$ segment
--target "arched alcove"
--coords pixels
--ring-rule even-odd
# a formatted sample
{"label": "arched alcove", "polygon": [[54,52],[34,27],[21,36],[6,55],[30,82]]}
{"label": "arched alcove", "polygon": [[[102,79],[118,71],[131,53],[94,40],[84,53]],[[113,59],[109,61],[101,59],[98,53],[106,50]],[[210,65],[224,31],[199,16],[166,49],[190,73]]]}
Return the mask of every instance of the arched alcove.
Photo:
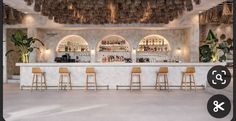
{"label": "arched alcove", "polygon": [[96,50],[99,52],[105,52],[103,51],[114,52],[120,52],[124,51],[125,52],[130,51],[130,46],[126,39],[123,39],[125,38],[119,35],[108,35],[104,37],[103,38],[103,39],[98,42]]}
{"label": "arched alcove", "polygon": [[127,40],[123,37],[119,35],[108,35],[104,37],[97,43],[96,52],[97,50],[96,57],[97,62],[122,62],[126,61],[126,60],[131,58],[131,53],[130,55],[131,49],[131,48]]}
{"label": "arched alcove", "polygon": [[171,48],[168,40],[164,37],[160,35],[156,35],[157,34],[153,35],[149,35],[145,37],[139,42],[137,50],[137,54],[136,57],[138,62],[161,62],[169,60],[171,56]]}
{"label": "arched alcove", "polygon": [[145,37],[139,42],[138,49],[138,51],[144,52],[142,51],[155,52],[168,52],[172,49],[171,48],[168,40],[162,36],[158,35],[149,35]]}
{"label": "arched alcove", "polygon": [[66,36],[60,40],[57,46],[56,51],[59,52],[84,52],[89,51],[89,49],[87,41],[85,39],[78,35],[70,35]]}

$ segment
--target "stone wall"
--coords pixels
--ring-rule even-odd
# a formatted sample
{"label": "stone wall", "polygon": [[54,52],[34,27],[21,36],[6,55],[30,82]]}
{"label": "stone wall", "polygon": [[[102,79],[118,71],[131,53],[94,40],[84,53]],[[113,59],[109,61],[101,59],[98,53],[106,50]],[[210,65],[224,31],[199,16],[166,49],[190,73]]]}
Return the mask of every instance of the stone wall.
{"label": "stone wall", "polygon": [[[67,30],[47,29],[37,29],[37,34],[39,39],[40,39],[45,42],[45,47],[43,48],[50,48],[50,57],[49,55],[45,62],[54,62],[54,58],[56,55],[56,47],[60,40],[69,35],[78,35],[85,39],[88,43],[90,49],[94,49],[97,47],[97,43],[105,37],[109,35],[119,35],[126,39],[132,48],[137,48],[140,41],[145,37],[149,35],[156,35],[154,34],[160,35],[167,39],[169,41],[171,48],[171,55],[175,57],[175,51],[179,48],[183,49],[183,53],[182,57],[185,61],[189,61],[191,57],[187,56],[190,55],[188,49],[185,48],[189,48],[188,43],[187,29],[161,29],[163,30],[157,29],[145,29],[125,28],[121,29],[103,28],[98,29],[94,28],[93,28],[88,29]],[[42,57],[40,53],[38,53],[36,61],[41,62],[46,60],[42,58]]]}
{"label": "stone wall", "polygon": [[[74,34],[79,34],[83,37],[87,33],[91,33],[91,35],[95,35],[95,37],[89,36],[85,39],[91,41],[91,43],[96,43],[95,41],[99,40],[103,37],[109,34],[118,34],[125,37],[127,40],[132,41],[134,40],[133,45],[137,45],[137,44],[141,39],[143,37],[150,34],[159,34],[164,36],[169,40],[173,41],[172,45],[175,45],[174,40],[171,39],[176,34],[172,35],[171,34],[176,32],[177,29],[182,29],[184,35],[180,35],[188,42],[184,42],[185,45],[183,50],[186,56],[185,60],[187,60],[190,62],[198,62],[199,54],[199,22],[198,13],[187,14],[176,19],[172,21],[168,24],[138,24],[140,23],[132,24],[116,24],[94,25],[81,25],[77,24],[73,25],[67,24],[59,24],[55,23],[51,20],[48,20],[48,18],[40,15],[41,14],[28,14],[24,19],[23,24],[17,25],[3,25],[4,29],[8,28],[25,27],[28,29],[28,36],[41,37],[40,29],[51,29],[51,31],[68,31],[66,32],[61,32],[61,37],[57,37],[57,39],[61,39],[64,35],[65,36],[72,33],[69,32],[75,31],[79,31],[81,33],[74,32]],[[30,62],[36,62],[37,58],[36,51],[30,54]],[[49,41],[55,36],[48,34],[50,37],[45,39]],[[183,42],[180,38],[176,38],[177,41],[181,40],[179,43],[183,43]],[[166,32],[167,29],[173,32]],[[123,31],[124,27],[127,31]],[[96,47],[91,44],[89,46]],[[129,30],[129,33],[125,33],[128,31]],[[55,40],[58,41],[60,40]]]}
{"label": "stone wall", "polygon": [[200,38],[201,42],[204,42],[207,36],[209,30],[211,29],[217,36],[217,38],[221,38],[219,37],[223,34],[227,35],[226,36],[226,38],[233,38],[233,25],[231,24],[219,24],[221,25],[217,24],[209,24],[205,25],[201,25],[200,28]]}

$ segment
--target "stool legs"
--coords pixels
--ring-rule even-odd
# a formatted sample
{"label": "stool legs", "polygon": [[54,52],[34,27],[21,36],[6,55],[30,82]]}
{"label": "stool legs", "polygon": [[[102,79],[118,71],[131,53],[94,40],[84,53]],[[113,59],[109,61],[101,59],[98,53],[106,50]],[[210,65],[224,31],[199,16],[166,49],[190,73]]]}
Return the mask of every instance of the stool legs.
{"label": "stool legs", "polygon": [[166,86],[169,92],[169,84],[168,77],[169,76],[165,75],[166,81]]}
{"label": "stool legs", "polygon": [[156,91],[158,86],[160,91],[161,88],[160,85],[161,87],[160,82],[159,75],[157,73],[156,78],[156,83],[155,87]]}
{"label": "stool legs", "polygon": [[[94,84],[94,89],[96,92],[97,88],[97,84],[96,75],[95,73],[93,74],[88,75],[87,73],[86,80],[86,86],[85,84],[86,90],[88,90],[89,86],[89,84]],[[89,82],[89,76],[93,76],[93,82]]]}
{"label": "stool legs", "polygon": [[[132,85],[135,84],[140,84],[138,86],[140,91],[141,89],[142,91],[142,87],[141,78],[140,74],[136,75],[131,74],[130,87],[130,91],[132,91],[132,87],[136,85]],[[138,81],[136,82],[133,81],[133,76],[137,76],[138,77]]]}
{"label": "stool legs", "polygon": [[132,89],[132,82],[133,78],[132,80],[132,74],[131,74],[130,87],[130,92]]}
{"label": "stool legs", "polygon": [[97,90],[97,83],[96,78],[96,74],[94,74],[94,78],[95,86],[95,90]]}
{"label": "stool legs", "polygon": [[[45,79],[45,74],[41,73],[43,74],[33,74],[32,84],[31,87],[31,92],[34,88],[35,85],[35,90],[39,90],[38,89],[40,85],[40,90],[41,92],[44,86],[45,91],[47,89],[46,78]],[[40,77],[40,81],[39,79]]]}
{"label": "stool legs", "polygon": [[32,92],[33,88],[35,81],[34,83],[35,79],[35,76],[37,75],[33,74],[32,85],[31,86],[31,90]]}
{"label": "stool legs", "polygon": [[[63,90],[63,86],[65,90],[69,90],[68,89],[72,90],[71,78],[70,74],[65,75],[61,74],[60,75],[58,83],[58,88],[57,90],[61,89],[59,90]],[[64,82],[64,76],[68,77],[67,78],[67,80],[68,81]]]}
{"label": "stool legs", "polygon": [[[156,82],[155,88],[156,90],[158,86],[160,91],[162,86],[161,83],[164,85],[164,89],[167,90],[169,90],[169,85],[168,78],[167,74],[160,74],[162,75],[158,74],[157,73]],[[160,77],[161,79],[161,75],[163,78],[163,82],[161,82]]]}
{"label": "stool legs", "polygon": [[[189,86],[189,88],[191,91],[193,86],[196,92],[196,85],[195,81],[194,74],[183,74],[181,84],[181,88],[182,90],[184,86],[185,90],[187,90],[187,86]],[[187,77],[189,77],[189,81],[187,81]]]}
{"label": "stool legs", "polygon": [[40,91],[42,91],[42,85],[43,83],[42,78],[43,80],[42,76],[40,76],[40,80],[41,84],[40,82],[41,86]]}
{"label": "stool legs", "polygon": [[194,75],[192,75],[192,82],[194,86],[196,92],[196,85]]}
{"label": "stool legs", "polygon": [[88,90],[88,74],[86,77],[86,90]]}
{"label": "stool legs", "polygon": [[139,87],[141,91],[142,89],[141,78],[139,74]]}
{"label": "stool legs", "polygon": [[46,81],[45,72],[43,75],[45,88],[47,91],[47,85]]}

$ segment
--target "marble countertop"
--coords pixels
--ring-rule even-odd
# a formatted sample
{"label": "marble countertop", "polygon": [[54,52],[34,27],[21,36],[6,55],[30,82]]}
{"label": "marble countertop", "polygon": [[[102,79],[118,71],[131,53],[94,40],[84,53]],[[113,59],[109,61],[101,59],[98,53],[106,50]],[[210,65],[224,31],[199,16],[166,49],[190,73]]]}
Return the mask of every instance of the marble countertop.
{"label": "marble countertop", "polygon": [[72,66],[74,67],[79,66],[77,67],[82,66],[100,66],[104,67],[106,66],[110,67],[109,66],[113,67],[118,66],[118,67],[129,66],[210,66],[219,65],[223,65],[223,66],[227,64],[223,62],[224,63],[16,63],[16,66],[30,67],[34,66],[43,67],[53,67],[68,66],[68,67]]}

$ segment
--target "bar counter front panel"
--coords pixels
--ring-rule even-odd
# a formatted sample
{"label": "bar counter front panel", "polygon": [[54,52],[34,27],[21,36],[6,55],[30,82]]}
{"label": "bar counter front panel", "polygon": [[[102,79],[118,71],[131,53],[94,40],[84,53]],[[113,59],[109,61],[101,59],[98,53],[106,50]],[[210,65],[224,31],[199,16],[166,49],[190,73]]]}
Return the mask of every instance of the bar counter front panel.
{"label": "bar counter front panel", "polygon": [[[141,67],[142,72],[141,75],[142,86],[154,86],[156,81],[156,73],[159,69],[159,67],[165,66],[169,68],[168,78],[169,80],[169,85],[174,87],[175,86],[180,86],[182,78],[182,71],[185,71],[186,67],[190,66],[194,66],[196,70],[195,79],[197,85],[201,85],[205,87],[207,83],[207,74],[210,68],[216,65],[226,65],[226,63],[17,63],[16,66],[20,66],[20,86],[23,87],[31,86],[32,82],[32,67],[39,67],[46,73],[46,77],[48,88],[58,86],[59,75],[58,71],[60,67],[67,67],[71,73],[72,86],[84,86],[86,79],[86,75],[85,71],[87,66],[93,66],[96,71],[97,80],[97,84],[101,86],[108,85],[110,89],[117,89],[117,85],[124,85],[128,86],[130,83],[131,75],[131,71],[132,67],[137,66]],[[55,87],[50,89],[56,89]]]}

